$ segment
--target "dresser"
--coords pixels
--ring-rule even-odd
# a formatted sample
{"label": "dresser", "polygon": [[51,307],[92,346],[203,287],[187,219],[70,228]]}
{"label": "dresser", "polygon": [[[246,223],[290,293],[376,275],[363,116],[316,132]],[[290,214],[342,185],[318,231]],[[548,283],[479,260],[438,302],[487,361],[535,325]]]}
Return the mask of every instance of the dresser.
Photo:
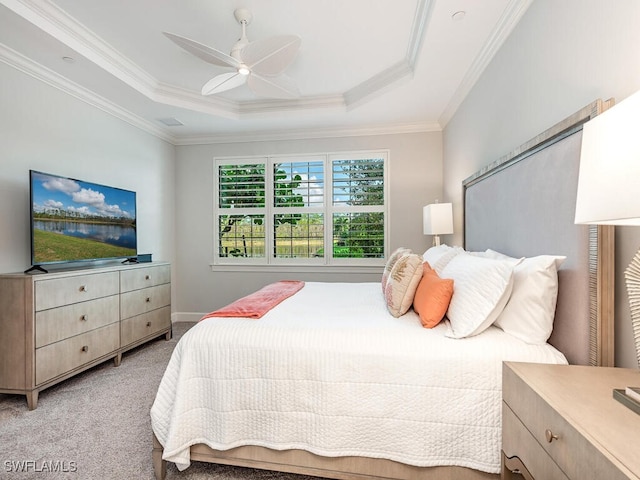
{"label": "dresser", "polygon": [[640,386],[640,371],[633,369],[560,365],[550,365],[506,362],[503,366],[503,413],[502,479],[521,479],[554,480],[595,479],[599,480],[640,479],[640,416],[613,398],[613,389],[623,389],[627,386]]}
{"label": "dresser", "polygon": [[0,275],[0,393],[26,394],[29,409],[36,409],[39,392],[76,374],[112,358],[117,367],[120,363],[123,352],[159,336],[171,337],[170,263],[152,263],[114,266],[30,275],[21,273]]}

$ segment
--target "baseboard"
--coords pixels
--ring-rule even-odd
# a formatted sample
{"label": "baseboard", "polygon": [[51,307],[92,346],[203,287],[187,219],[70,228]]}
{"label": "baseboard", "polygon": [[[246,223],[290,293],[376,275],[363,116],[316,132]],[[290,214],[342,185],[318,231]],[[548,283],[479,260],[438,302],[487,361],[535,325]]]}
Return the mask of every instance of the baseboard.
{"label": "baseboard", "polygon": [[199,321],[207,313],[187,312],[174,312],[171,316],[172,323],[186,322],[190,323],[194,323]]}

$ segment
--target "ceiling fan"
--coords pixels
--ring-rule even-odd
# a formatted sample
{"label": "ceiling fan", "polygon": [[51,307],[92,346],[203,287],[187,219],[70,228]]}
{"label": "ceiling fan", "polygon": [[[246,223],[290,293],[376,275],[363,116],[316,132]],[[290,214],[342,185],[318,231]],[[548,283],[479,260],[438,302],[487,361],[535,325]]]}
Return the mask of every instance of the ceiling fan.
{"label": "ceiling fan", "polygon": [[282,73],[293,61],[301,44],[301,39],[294,35],[284,35],[271,37],[264,40],[249,42],[246,35],[246,26],[250,24],[253,17],[251,12],[245,8],[239,8],[234,11],[234,16],[243,28],[241,37],[232,48],[229,55],[220,51],[184,37],[163,31],[165,36],[185,50],[203,60],[215,65],[234,68],[233,72],[225,73],[215,76],[202,87],[202,95],[212,95],[246,84],[257,96],[271,98],[294,98],[299,96],[299,91],[293,80]]}

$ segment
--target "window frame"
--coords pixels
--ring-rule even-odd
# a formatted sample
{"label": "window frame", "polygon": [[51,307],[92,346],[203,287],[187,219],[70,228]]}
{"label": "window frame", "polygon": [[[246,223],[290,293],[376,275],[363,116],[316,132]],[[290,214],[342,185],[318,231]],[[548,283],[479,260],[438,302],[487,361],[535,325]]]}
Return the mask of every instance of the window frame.
{"label": "window frame", "polygon": [[[213,157],[213,259],[211,266],[217,270],[249,270],[256,269],[262,271],[273,269],[295,271],[297,267],[303,267],[303,271],[326,271],[334,266],[337,271],[358,268],[351,273],[364,273],[384,265],[388,254],[390,197],[389,163],[390,155],[389,150],[378,149],[374,150],[321,153]],[[281,213],[323,213],[324,234],[323,239],[324,248],[333,245],[333,213],[354,213],[381,212],[383,216],[383,233],[384,237],[382,258],[333,258],[333,248],[329,256],[306,258],[278,258],[271,254],[274,244],[273,221],[274,215]],[[220,232],[219,217],[226,209],[219,208],[219,165],[244,165],[261,163],[265,165],[265,207],[242,208],[246,214],[264,214],[265,222],[265,257],[228,257],[220,256],[218,240]],[[333,160],[365,160],[379,158],[383,160],[383,206],[349,206],[333,205]],[[324,178],[323,183],[323,200],[322,207],[274,207],[274,165],[280,163],[313,162],[322,161]]]}

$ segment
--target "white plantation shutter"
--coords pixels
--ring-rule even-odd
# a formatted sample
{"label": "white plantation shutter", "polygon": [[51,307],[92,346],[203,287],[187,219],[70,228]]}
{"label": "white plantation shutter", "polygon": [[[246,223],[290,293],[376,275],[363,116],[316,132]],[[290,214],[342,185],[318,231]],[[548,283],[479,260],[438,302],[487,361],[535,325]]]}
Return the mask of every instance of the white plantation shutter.
{"label": "white plantation shutter", "polygon": [[323,265],[338,264],[384,264],[387,223],[387,186],[385,181],[388,151],[337,154],[292,155],[250,158],[223,158],[214,160],[215,182],[214,226],[216,242],[214,262],[218,264],[307,264]]}
{"label": "white plantation shutter", "polygon": [[383,259],[385,255],[385,172],[385,155],[332,155],[330,159],[332,170],[332,215],[334,258],[356,258]]}

